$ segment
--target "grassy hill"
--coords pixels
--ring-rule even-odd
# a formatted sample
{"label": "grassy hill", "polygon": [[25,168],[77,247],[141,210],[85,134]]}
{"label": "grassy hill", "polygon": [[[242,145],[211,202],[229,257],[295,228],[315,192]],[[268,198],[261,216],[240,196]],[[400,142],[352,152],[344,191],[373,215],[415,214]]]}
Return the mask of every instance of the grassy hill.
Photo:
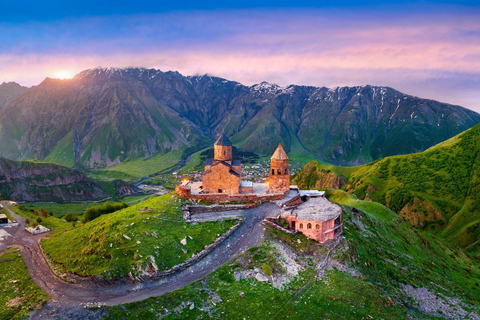
{"label": "grassy hill", "polygon": [[[212,242],[237,222],[230,220],[218,222],[209,222],[193,225],[183,221],[181,207],[181,202],[174,196],[169,194],[161,197],[155,197],[125,209],[106,215],[54,237],[42,240],[43,247],[53,263],[63,272],[69,271],[82,276],[93,275],[108,279],[115,279],[123,277],[130,273],[134,276],[153,269],[153,260],[160,271],[166,270],[186,260]],[[188,241],[185,246],[179,242],[184,238]]]}
{"label": "grassy hill", "polygon": [[27,319],[29,311],[41,306],[48,300],[48,296],[40,289],[30,277],[18,248],[9,248],[4,250],[0,251],[0,285],[2,289],[2,293],[0,296],[0,319]]}
{"label": "grassy hill", "polygon": [[403,217],[414,226],[424,228],[441,235],[452,241],[480,259],[480,124],[462,133],[421,153],[388,157],[362,166],[352,167],[345,167],[322,165],[316,162],[308,163],[295,179],[301,188],[328,187],[320,182],[328,174],[337,174],[345,183],[342,188],[362,199],[368,198],[385,205]]}
{"label": "grassy hill", "polygon": [[[327,197],[343,206],[344,238],[328,255],[329,247],[319,245],[301,234],[292,236],[267,227],[264,243],[259,247],[253,248],[202,280],[174,292],[142,301],[113,307],[105,307],[101,310],[107,319],[159,319],[191,319],[195,318],[226,319],[408,319],[468,318],[471,312],[478,312],[480,303],[479,268],[464,253],[455,250],[448,241],[424,231],[414,229],[392,211],[380,204],[361,200],[343,191],[330,191]],[[317,281],[317,269],[327,261],[327,266]],[[256,273],[264,274],[268,280],[263,282],[256,279]]]}

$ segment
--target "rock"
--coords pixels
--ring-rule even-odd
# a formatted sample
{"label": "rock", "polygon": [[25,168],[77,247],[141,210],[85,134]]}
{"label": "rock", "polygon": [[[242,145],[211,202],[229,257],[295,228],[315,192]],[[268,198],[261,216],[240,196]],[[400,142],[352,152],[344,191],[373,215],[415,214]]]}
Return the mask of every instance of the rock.
{"label": "rock", "polygon": [[189,308],[191,310],[193,310],[195,306],[194,303],[192,303]]}
{"label": "rock", "polygon": [[131,240],[131,238],[126,235],[123,235],[123,238],[127,240]]}
{"label": "rock", "polygon": [[137,241],[136,244],[141,244],[141,241]]}
{"label": "rock", "polygon": [[185,246],[187,245],[187,239],[185,238],[181,240],[180,243]]}
{"label": "rock", "polygon": [[256,279],[257,280],[261,282],[265,282],[268,281],[268,278],[260,273],[257,273],[255,277]]}
{"label": "rock", "polygon": [[245,295],[245,293],[240,291],[239,293],[240,297],[244,297]]}

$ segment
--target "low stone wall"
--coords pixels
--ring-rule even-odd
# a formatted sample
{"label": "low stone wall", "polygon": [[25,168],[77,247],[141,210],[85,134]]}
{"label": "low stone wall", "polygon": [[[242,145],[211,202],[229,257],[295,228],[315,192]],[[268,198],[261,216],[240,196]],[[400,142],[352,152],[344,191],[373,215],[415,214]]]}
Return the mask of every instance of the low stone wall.
{"label": "low stone wall", "polygon": [[[203,250],[183,262],[183,263],[176,265],[169,269],[164,271],[144,274],[134,277],[130,273],[128,276],[129,280],[145,282],[143,281],[158,279],[162,277],[170,275],[183,270],[199,261],[208,255],[213,250],[216,248],[239,228],[244,221],[243,217],[229,220],[238,220],[238,223],[231,227],[229,230],[219,237],[212,243],[205,246]],[[53,273],[59,278],[67,282],[75,283],[84,282],[90,282],[98,284],[110,284],[116,282],[126,282],[127,277],[117,280],[105,280],[95,276],[89,276],[85,277],[70,273],[70,272],[66,274],[61,272],[55,267],[46,254],[40,241],[38,243],[42,255]]]}
{"label": "low stone wall", "polygon": [[192,194],[184,198],[196,199],[195,200],[210,202],[218,203],[235,202],[266,201],[281,200],[286,196],[282,193],[279,193],[263,195],[251,194],[239,194],[231,195],[218,193],[220,194]]}
{"label": "low stone wall", "polygon": [[191,257],[184,262],[173,267],[171,269],[160,272],[145,274],[135,277],[135,281],[145,281],[149,279],[158,279],[165,276],[171,275],[175,273],[183,270],[192,265],[196,263],[205,257],[213,250],[216,248],[231,235],[241,226],[244,221],[244,218],[238,218],[238,223],[230,228],[229,230],[218,238],[212,243],[205,246],[203,250],[196,254]]}
{"label": "low stone wall", "polygon": [[[54,265],[48,257],[48,256],[45,252],[41,242],[39,239],[38,243],[41,253],[44,259],[52,272],[59,278],[64,281],[74,283],[84,282],[88,281],[92,281],[97,282],[95,281],[99,279],[98,278],[93,276],[88,277],[84,277],[71,273],[70,272],[66,274],[59,271]],[[96,278],[98,279],[93,279]]]}
{"label": "low stone wall", "polygon": [[212,205],[208,206],[194,205],[183,205],[182,210],[184,219],[188,222],[191,221],[191,216],[197,214],[212,212],[220,212],[234,210],[243,210],[255,208],[261,205],[258,203],[252,203],[250,204],[228,205]]}
{"label": "low stone wall", "polygon": [[274,219],[269,218],[262,220],[262,224],[265,225],[272,227],[280,231],[290,234],[294,235],[298,233],[297,231],[293,230],[286,229],[272,221],[270,221]]}

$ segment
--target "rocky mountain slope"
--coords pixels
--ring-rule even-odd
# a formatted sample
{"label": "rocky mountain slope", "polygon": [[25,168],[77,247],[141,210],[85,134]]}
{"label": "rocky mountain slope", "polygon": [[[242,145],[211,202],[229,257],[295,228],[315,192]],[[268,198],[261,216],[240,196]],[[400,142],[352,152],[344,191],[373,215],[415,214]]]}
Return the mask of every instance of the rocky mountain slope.
{"label": "rocky mountain slope", "polygon": [[355,167],[348,167],[327,166],[312,162],[306,165],[295,178],[300,187],[306,188],[313,187],[318,187],[323,176],[328,172],[338,175],[347,182],[342,188],[347,191],[353,193],[361,199],[371,199],[386,205],[415,226],[425,228],[435,233],[441,234],[458,245],[480,258],[480,123],[469,130],[429,149],[421,153],[388,157],[366,165]]}
{"label": "rocky mountain slope", "polygon": [[90,168],[111,167],[130,160],[142,159],[176,150],[186,153],[208,146],[223,129],[234,143],[242,149],[268,155],[280,141],[290,153],[299,158],[324,160],[331,163],[346,164],[364,163],[384,156],[421,151],[469,128],[480,121],[480,115],[464,108],[406,95],[391,88],[368,86],[335,88],[296,86],[283,87],[265,82],[249,87],[236,82],[209,76],[183,76],[177,72],[163,72],[152,69],[126,69],[98,68],[81,72],[71,80],[59,80],[47,79],[10,103],[0,113],[0,155],[15,159],[40,159],[70,166],[78,165]]}
{"label": "rocky mountain slope", "polygon": [[[108,197],[108,195],[96,182],[90,179],[84,174],[75,170],[57,165],[44,163],[37,163],[26,161],[13,161],[0,157],[0,193],[2,198],[7,199],[15,199],[23,201],[81,201],[101,199]],[[114,188],[118,185],[120,192],[125,192],[125,183],[115,183]]]}
{"label": "rocky mountain slope", "polygon": [[7,83],[3,82],[0,86],[0,109],[1,109],[8,104],[24,93],[29,89],[14,82],[11,82]]}

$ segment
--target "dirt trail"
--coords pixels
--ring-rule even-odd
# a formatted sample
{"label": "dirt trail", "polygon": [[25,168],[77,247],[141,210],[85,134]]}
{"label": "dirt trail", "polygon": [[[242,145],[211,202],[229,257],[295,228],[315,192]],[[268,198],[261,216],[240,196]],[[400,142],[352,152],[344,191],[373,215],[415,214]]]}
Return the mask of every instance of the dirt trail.
{"label": "dirt trail", "polygon": [[[271,203],[252,209],[217,213],[219,217],[232,215],[243,216],[245,220],[241,227],[206,257],[197,263],[186,269],[170,276],[165,277],[159,280],[140,283],[128,282],[115,282],[109,285],[100,285],[90,282],[72,284],[59,279],[52,274],[40,251],[38,243],[45,235],[32,235],[24,230],[25,219],[15,214],[4,201],[4,206],[18,223],[19,225],[2,228],[9,234],[0,241],[0,250],[13,246],[19,247],[31,277],[51,298],[46,307],[54,305],[58,308],[88,304],[97,304],[114,305],[142,300],[154,296],[158,296],[179,289],[204,277],[249,248],[260,245],[263,240],[263,234],[264,228],[261,223],[264,217],[276,215],[280,209],[275,204]],[[212,218],[210,213],[195,215],[197,219]]]}

